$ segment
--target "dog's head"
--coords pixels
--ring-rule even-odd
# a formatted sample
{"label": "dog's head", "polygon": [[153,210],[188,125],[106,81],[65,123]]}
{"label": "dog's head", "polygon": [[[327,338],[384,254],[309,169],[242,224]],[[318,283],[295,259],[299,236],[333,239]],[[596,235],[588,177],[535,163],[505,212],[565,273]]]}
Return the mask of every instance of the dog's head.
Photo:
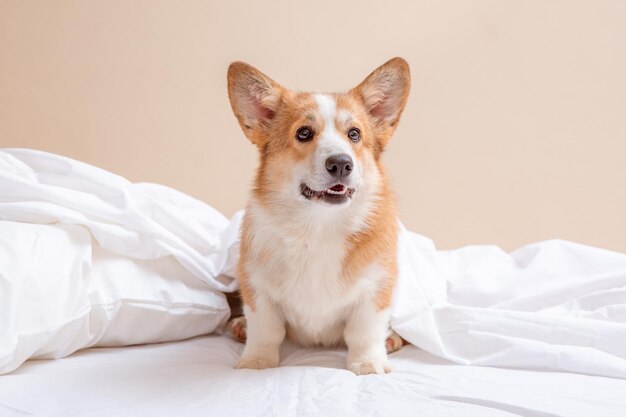
{"label": "dog's head", "polygon": [[381,178],[380,156],[396,127],[408,97],[410,78],[408,63],[400,58],[394,58],[375,70],[359,85],[343,94],[323,94],[291,92],[245,62],[233,62],[228,69],[228,93],[233,110],[246,136],[260,150],[260,162],[255,191],[266,203],[275,205],[298,204],[307,206],[313,204],[320,207],[346,207],[361,194],[375,193]]}

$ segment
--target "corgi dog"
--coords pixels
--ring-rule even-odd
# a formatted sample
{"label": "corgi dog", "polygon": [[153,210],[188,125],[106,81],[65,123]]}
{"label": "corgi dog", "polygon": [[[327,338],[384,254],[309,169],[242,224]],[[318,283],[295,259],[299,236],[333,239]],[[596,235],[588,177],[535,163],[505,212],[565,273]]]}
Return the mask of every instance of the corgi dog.
{"label": "corgi dog", "polygon": [[321,94],[290,91],[253,67],[243,62],[233,62],[228,69],[228,94],[233,111],[246,137],[259,149],[260,162],[242,225],[239,263],[237,271],[244,316],[232,321],[231,332],[246,345],[236,368],[262,369],[279,365],[279,349],[286,336],[304,346],[348,346],[347,368],[357,374],[381,374],[392,371],[386,353],[402,347],[402,339],[390,330],[390,305],[397,274],[397,226],[395,201],[381,162],[381,155],[395,130],[407,101],[410,85],[409,65],[401,58],[394,58],[375,70],[358,85],[345,93]]}

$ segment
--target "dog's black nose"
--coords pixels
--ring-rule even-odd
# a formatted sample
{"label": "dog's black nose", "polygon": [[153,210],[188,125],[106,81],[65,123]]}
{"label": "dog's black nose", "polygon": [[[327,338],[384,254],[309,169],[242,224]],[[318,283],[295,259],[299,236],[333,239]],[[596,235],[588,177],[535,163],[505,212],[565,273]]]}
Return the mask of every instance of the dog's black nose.
{"label": "dog's black nose", "polygon": [[350,156],[346,154],[338,154],[332,156],[327,159],[325,165],[328,172],[334,177],[341,178],[349,176],[353,168],[353,162]]}

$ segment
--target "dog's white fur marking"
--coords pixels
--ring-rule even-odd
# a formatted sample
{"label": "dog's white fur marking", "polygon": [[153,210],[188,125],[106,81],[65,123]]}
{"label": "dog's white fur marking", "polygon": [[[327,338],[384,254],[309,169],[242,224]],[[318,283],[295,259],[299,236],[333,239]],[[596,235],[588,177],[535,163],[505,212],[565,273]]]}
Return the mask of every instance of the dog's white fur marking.
{"label": "dog's white fur marking", "polygon": [[318,107],[318,113],[322,116],[324,124],[324,128],[319,139],[317,152],[320,156],[324,157],[323,160],[332,155],[344,153],[355,159],[354,153],[352,149],[344,135],[338,132],[335,125],[337,117],[337,112],[335,100],[331,96],[320,94],[315,94],[314,97]]}
{"label": "dog's white fur marking", "polygon": [[313,172],[312,186],[322,190],[328,182],[326,167],[326,160],[333,155],[346,154],[350,156],[354,164],[349,180],[351,185],[359,183],[361,167],[359,165],[352,148],[349,143],[345,133],[337,132],[336,123],[338,116],[335,99],[330,96],[322,94],[315,94],[314,97],[317,104],[317,110],[323,121],[324,127],[322,132],[320,132],[314,157]]}

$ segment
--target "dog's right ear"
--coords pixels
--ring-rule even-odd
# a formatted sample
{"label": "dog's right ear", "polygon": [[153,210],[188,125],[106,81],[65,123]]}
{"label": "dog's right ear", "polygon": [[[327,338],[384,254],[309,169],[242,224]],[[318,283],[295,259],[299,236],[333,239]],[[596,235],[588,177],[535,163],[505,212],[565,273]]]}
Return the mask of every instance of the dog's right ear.
{"label": "dog's right ear", "polygon": [[243,62],[233,62],[228,69],[228,95],[234,113],[237,118],[244,133],[252,143],[260,145],[268,127],[278,108],[283,90],[281,86],[270,78],[253,67]]}

